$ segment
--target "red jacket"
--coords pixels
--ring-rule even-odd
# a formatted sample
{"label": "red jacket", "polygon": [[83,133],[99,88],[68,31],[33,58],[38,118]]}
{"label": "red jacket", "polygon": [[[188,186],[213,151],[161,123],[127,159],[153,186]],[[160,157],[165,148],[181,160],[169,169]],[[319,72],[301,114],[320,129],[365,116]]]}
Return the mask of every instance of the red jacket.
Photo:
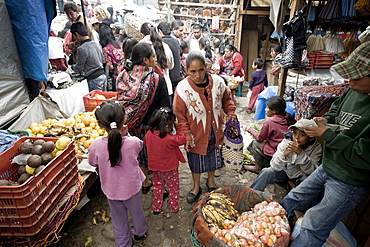
{"label": "red jacket", "polygon": [[183,163],[186,162],[179,148],[179,146],[186,144],[185,136],[182,130],[181,126],[176,126],[176,135],[172,135],[168,133],[163,139],[158,136],[160,132],[148,130],[144,138],[144,143],[147,149],[148,159],[148,165],[150,170],[155,171],[167,172],[176,169],[179,165],[179,161]]}
{"label": "red jacket", "polygon": [[[232,62],[234,67],[233,71],[229,74],[227,75],[231,76],[233,75],[235,76],[239,76],[244,77],[244,72],[245,68],[243,59],[242,55],[238,52],[234,52],[232,59]],[[224,68],[224,56],[223,56],[219,59],[220,71],[222,72]]]}
{"label": "red jacket", "polygon": [[250,134],[252,134],[257,141],[263,142],[262,149],[263,154],[271,156],[276,152],[278,144],[282,141],[284,137],[284,133],[288,132],[288,123],[284,116],[275,114],[270,118],[264,122],[261,128],[259,134],[251,128],[247,130]]}

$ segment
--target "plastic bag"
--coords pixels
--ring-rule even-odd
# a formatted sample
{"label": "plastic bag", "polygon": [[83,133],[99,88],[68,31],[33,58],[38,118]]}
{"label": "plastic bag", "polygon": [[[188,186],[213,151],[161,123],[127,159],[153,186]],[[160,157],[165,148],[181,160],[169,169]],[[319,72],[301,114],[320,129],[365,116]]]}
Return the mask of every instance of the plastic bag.
{"label": "plastic bag", "polygon": [[55,102],[51,99],[49,95],[41,91],[40,93],[23,112],[19,118],[9,128],[10,130],[21,129],[27,129],[31,123],[35,122],[36,123],[40,123],[44,120],[49,118],[60,119],[64,119],[70,117],[61,110]]}

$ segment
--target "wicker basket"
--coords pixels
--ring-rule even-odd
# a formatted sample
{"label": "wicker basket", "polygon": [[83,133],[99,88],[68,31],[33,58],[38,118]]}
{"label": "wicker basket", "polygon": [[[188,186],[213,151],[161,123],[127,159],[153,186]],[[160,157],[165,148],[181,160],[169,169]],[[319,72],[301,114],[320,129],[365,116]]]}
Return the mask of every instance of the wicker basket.
{"label": "wicker basket", "polygon": [[226,121],[226,127],[224,133],[224,143],[222,149],[222,157],[225,167],[232,169],[240,169],[243,163],[244,158],[243,151],[243,138],[241,134],[240,127],[240,123],[236,121]]}

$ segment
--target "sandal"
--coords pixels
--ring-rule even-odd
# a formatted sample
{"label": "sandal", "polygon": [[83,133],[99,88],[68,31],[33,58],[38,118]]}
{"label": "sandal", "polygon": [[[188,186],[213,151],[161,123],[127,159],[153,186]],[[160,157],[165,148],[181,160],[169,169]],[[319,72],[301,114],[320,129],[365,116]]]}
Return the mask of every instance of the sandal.
{"label": "sandal", "polygon": [[190,205],[191,204],[197,201],[197,200],[200,196],[202,193],[202,191],[200,187],[199,190],[197,194],[196,195],[190,192],[188,193],[187,197],[187,201]]}
{"label": "sandal", "polygon": [[220,171],[219,170],[215,170],[214,177],[220,177],[221,175]]}
{"label": "sandal", "polygon": [[219,188],[217,186],[213,187],[209,187],[208,183],[208,179],[206,183],[206,185],[209,193],[210,192],[211,192],[217,189]]}
{"label": "sandal", "polygon": [[153,185],[152,181],[151,184],[147,186],[142,186],[142,194],[147,194],[150,190]]}
{"label": "sandal", "polygon": [[258,174],[260,173],[262,169],[255,168],[255,166],[253,165],[245,165],[244,168],[245,170],[253,173]]}

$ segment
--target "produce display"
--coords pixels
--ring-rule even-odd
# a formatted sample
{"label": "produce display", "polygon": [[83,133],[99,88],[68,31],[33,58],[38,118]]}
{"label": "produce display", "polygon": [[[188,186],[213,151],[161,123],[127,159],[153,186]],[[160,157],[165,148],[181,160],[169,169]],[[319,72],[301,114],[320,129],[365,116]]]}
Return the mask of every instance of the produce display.
{"label": "produce display", "polygon": [[215,192],[211,192],[208,199],[206,205],[202,206],[202,211],[203,217],[208,224],[217,226],[221,228],[223,227],[225,228],[231,221],[235,221],[238,216],[238,212],[233,208],[234,203],[226,195],[219,193]]}
{"label": "produce display", "polygon": [[107,135],[107,132],[98,125],[95,116],[93,112],[81,112],[72,117],[68,118],[59,120],[55,119],[48,119],[44,120],[41,124],[36,123],[32,123],[27,131],[33,136],[39,137],[48,136],[53,136],[60,137],[64,136],[70,138],[74,141],[77,154],[82,155],[88,153],[88,148],[94,140],[98,137]]}
{"label": "produce display", "polygon": [[279,203],[263,201],[255,205],[253,209],[240,214],[235,210],[231,201],[226,195],[218,193],[210,193],[207,203],[202,207],[202,211],[203,217],[207,223],[210,230],[215,236],[217,238],[224,242],[229,246],[239,247],[252,246],[258,247],[275,246],[279,237],[289,234],[289,226],[288,221],[285,215],[286,211]]}
{"label": "produce display", "polygon": [[28,139],[22,143],[19,147],[19,151],[21,154],[13,158],[12,162],[19,165],[17,172],[20,177],[15,181],[3,179],[0,180],[0,186],[17,186],[22,184],[32,177],[32,175],[36,175],[44,169],[46,165],[62,152],[68,145],[71,141],[73,140],[67,137],[61,137],[55,143],[52,141],[46,141],[42,139],[38,139],[34,141],[30,139]]}

